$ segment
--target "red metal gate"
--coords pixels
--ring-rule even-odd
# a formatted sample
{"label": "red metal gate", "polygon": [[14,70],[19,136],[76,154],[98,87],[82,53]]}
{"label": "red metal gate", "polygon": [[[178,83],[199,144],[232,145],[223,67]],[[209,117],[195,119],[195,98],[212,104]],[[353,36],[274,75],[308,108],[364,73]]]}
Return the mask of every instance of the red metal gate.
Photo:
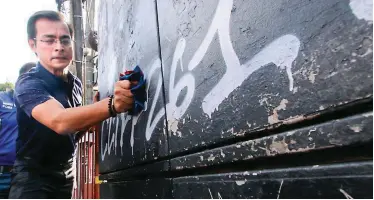
{"label": "red metal gate", "polygon": [[75,180],[73,190],[72,199],[98,199],[99,195],[98,166],[97,161],[98,149],[99,151],[98,145],[99,135],[97,126],[94,127],[80,137],[78,141],[77,146],[75,161],[75,168],[76,166],[75,175]]}

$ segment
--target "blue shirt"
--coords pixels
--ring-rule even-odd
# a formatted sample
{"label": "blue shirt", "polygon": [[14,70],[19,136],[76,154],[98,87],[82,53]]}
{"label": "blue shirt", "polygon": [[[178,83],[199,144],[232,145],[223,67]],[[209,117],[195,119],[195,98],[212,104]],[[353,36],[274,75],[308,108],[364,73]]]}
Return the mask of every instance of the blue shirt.
{"label": "blue shirt", "polygon": [[16,139],[18,132],[17,122],[16,117],[16,108],[14,104],[13,92],[0,92],[0,165],[13,165],[15,160],[16,154],[15,155],[16,147]]}
{"label": "blue shirt", "polygon": [[65,108],[76,107],[81,105],[82,99],[82,85],[79,79],[69,72],[67,76],[67,82],[61,78],[54,75],[48,71],[38,62],[37,66],[19,77],[16,83],[15,90],[15,102],[17,109],[17,119],[19,126],[19,135],[17,139],[16,146],[17,153],[15,166],[27,163],[33,163],[38,166],[51,167],[62,165],[68,162],[72,157],[75,148],[74,135],[73,134],[64,135],[58,134],[49,128],[40,123],[32,117],[31,113],[34,107],[47,101],[53,98],[57,100]]}

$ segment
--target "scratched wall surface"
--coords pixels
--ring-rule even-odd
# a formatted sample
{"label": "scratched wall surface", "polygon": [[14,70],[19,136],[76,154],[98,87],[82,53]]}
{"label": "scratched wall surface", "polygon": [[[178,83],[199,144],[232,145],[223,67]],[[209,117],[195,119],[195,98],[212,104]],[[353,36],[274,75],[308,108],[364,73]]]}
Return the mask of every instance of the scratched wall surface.
{"label": "scratched wall surface", "polygon": [[[152,80],[147,86],[148,96],[148,102],[152,102],[152,108],[163,109],[163,98],[160,94],[161,86],[161,64],[158,58],[157,31],[155,16],[155,5],[147,0],[137,1],[133,1],[101,1],[99,16],[99,30],[98,34],[100,43],[99,48],[99,87],[100,97],[104,98],[113,93],[114,85],[119,77],[119,73],[127,70],[131,70],[138,64],[146,73],[147,79]],[[128,167],[145,160],[152,160],[167,155],[167,137],[163,128],[164,120],[163,114],[154,117],[158,123],[150,124],[147,119],[154,111],[148,107],[138,116],[132,117],[126,114],[122,114],[115,118],[111,118],[102,123],[100,153],[100,172],[113,171],[119,169]],[[151,138],[145,134],[150,127],[152,127],[153,133],[153,137]]]}
{"label": "scratched wall surface", "polygon": [[275,2],[270,0],[235,1],[231,0],[223,1],[170,1],[159,1],[160,17],[161,48],[165,75],[168,127],[170,135],[170,149],[172,153],[188,150],[194,147],[207,145],[230,138],[249,134],[254,130],[302,120],[309,115],[316,115],[333,107],[364,98],[372,97],[372,21],[355,16],[349,1],[334,0],[328,1],[296,1],[284,0]]}
{"label": "scratched wall surface", "polygon": [[[138,65],[142,68],[148,81],[146,110],[134,118],[125,113],[101,123],[100,160],[101,179],[108,181],[102,187],[102,198],[150,197],[181,198],[254,198],[302,198],[306,196],[333,198],[355,197],[365,198],[372,197],[372,187],[362,190],[358,186],[368,184],[372,179],[372,146],[373,48],[372,44],[373,18],[371,0],[301,0],[297,1],[287,0],[159,0],[101,1],[99,15],[99,88],[102,99],[111,94],[119,73]],[[132,184],[145,185],[151,190],[127,195],[123,192],[131,190]],[[257,174],[259,170],[267,170],[263,176],[270,180],[266,181],[259,177],[250,182],[247,170]],[[299,173],[302,177],[291,177],[286,181],[284,171]],[[323,174],[335,173],[331,180],[318,177]],[[235,183],[231,180],[231,176],[238,177]],[[346,177],[352,170],[352,177]],[[356,172],[362,169],[362,174]],[[309,192],[297,193],[305,190]]]}
{"label": "scratched wall surface", "polygon": [[197,176],[178,178],[174,181],[176,198],[201,198],[205,199],[214,198],[218,199],[221,198],[227,199],[231,198],[236,199],[247,198],[252,199],[256,198],[273,199],[284,199],[335,198],[343,199],[356,198],[368,198],[367,192],[364,188],[373,187],[372,179],[366,175],[372,172],[372,163],[366,162],[352,164],[337,164],[319,168],[314,166],[301,167],[290,169],[284,169],[275,171],[271,170],[247,171],[228,174],[223,174],[208,176]]}

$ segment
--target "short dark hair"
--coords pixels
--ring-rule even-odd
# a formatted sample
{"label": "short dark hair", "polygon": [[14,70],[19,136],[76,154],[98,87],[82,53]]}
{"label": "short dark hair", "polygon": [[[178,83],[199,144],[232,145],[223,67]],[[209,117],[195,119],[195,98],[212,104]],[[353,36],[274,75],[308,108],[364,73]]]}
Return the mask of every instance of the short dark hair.
{"label": "short dark hair", "polygon": [[[65,22],[64,17],[61,13],[55,11],[47,10],[42,10],[44,11],[39,11],[33,14],[29,19],[27,23],[27,29],[28,39],[34,39],[36,36],[36,27],[35,25],[37,21],[38,20],[43,18],[46,19],[53,21],[60,21]],[[73,30],[70,24],[66,23],[68,27],[71,38],[73,34]]]}
{"label": "short dark hair", "polygon": [[20,68],[19,73],[19,75],[21,75],[27,72],[32,68],[36,66],[36,63],[32,62],[29,62],[25,64]]}

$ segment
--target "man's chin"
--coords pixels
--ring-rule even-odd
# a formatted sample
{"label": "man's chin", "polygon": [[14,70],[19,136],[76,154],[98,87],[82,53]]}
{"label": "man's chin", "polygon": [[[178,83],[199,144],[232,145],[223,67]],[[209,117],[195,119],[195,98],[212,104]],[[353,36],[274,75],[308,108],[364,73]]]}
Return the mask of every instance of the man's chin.
{"label": "man's chin", "polygon": [[56,60],[52,62],[55,68],[59,68],[62,69],[67,67],[70,63],[70,61],[66,60]]}

